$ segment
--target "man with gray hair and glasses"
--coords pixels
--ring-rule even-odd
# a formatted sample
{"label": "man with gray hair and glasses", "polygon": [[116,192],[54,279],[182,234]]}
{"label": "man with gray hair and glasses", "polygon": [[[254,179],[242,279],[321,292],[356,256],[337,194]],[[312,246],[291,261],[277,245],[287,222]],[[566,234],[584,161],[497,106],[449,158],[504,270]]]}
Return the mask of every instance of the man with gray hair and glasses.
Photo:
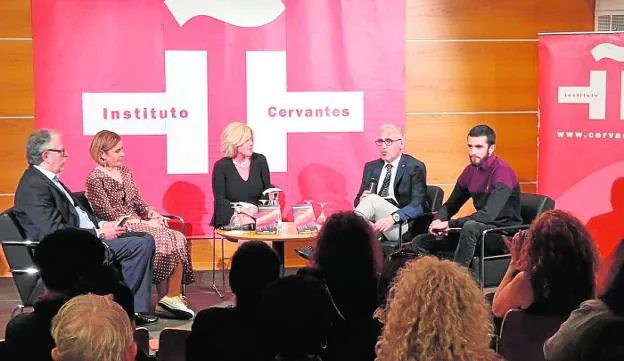
{"label": "man with gray hair and glasses", "polygon": [[125,282],[133,292],[137,325],[156,322],[157,318],[149,314],[151,301],[152,260],[154,252],[154,239],[147,233],[126,232],[125,228],[116,226],[116,222],[102,222],[89,212],[89,207],[81,203],[59,179],[58,175],[63,171],[65,163],[69,155],[63,144],[61,134],[52,130],[42,129],[32,133],[28,140],[26,154],[29,166],[21,177],[15,195],[14,213],[31,241],[39,241],[45,236],[59,229],[74,228],[84,229],[99,237],[107,246],[107,252],[112,260],[119,263]]}
{"label": "man with gray hair and glasses", "polygon": [[[403,131],[397,125],[385,124],[380,127],[379,136],[375,141],[379,154],[379,158],[365,164],[361,186],[354,201],[355,211],[371,222],[374,230],[380,233],[381,244],[385,253],[390,252],[392,247],[384,247],[384,243],[388,241],[393,242],[399,241],[400,235],[407,231],[409,220],[417,218],[424,213],[426,186],[426,168],[424,163],[409,155],[403,153],[405,138]],[[398,228],[402,223],[402,231]]]}

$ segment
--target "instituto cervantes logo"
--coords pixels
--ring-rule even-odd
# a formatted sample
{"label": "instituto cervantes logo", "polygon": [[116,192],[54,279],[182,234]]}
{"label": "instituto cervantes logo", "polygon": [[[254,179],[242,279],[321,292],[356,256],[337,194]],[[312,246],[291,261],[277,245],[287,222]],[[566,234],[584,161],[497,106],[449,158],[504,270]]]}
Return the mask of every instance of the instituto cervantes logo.
{"label": "instituto cervantes logo", "polygon": [[[590,70],[589,81],[589,86],[558,86],[558,103],[569,104],[588,104],[588,118],[591,120],[604,120],[606,116],[607,78],[607,72],[604,70]],[[603,43],[594,47],[591,51],[591,53],[595,61],[599,61],[603,59],[610,59],[619,62],[624,62],[624,48],[614,44],[608,43]],[[621,73],[622,80],[620,91],[620,119],[624,119],[624,69]]]}
{"label": "instituto cervantes logo", "polygon": [[[83,135],[92,135],[103,129],[108,129],[123,135],[165,135],[167,142],[167,174],[205,174],[209,171],[208,156],[208,101],[219,101],[218,97],[208,99],[208,66],[210,54],[207,50],[165,50],[165,91],[156,93],[83,93]],[[246,73],[247,122],[255,131],[255,147],[257,151],[266,155],[272,171],[282,172],[287,170],[287,133],[324,132],[362,132],[364,127],[363,91],[339,92],[287,92],[286,51],[246,51]],[[165,4],[181,28],[191,19],[199,16],[210,17],[234,26],[253,28],[260,27],[270,23],[279,17],[285,9],[280,0],[206,0],[200,1],[166,0]]]}

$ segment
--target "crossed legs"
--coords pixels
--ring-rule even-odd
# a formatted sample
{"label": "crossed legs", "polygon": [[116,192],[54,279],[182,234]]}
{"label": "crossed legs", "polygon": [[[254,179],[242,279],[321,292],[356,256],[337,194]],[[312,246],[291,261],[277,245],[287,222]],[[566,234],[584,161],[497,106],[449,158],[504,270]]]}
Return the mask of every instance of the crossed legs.
{"label": "crossed legs", "polygon": [[[373,223],[379,219],[387,216],[398,210],[398,207],[376,194],[370,194],[361,201],[355,209],[356,212],[369,221]],[[399,229],[399,224],[396,224],[388,230],[382,233],[390,241],[399,241],[400,234],[404,234],[408,231],[408,226],[405,222],[402,227],[402,233]]]}

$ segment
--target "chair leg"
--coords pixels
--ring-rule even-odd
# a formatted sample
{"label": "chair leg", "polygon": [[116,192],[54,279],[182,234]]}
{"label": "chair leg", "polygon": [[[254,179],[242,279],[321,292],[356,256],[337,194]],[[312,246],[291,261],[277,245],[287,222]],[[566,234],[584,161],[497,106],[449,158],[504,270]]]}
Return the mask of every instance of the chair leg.
{"label": "chair leg", "polygon": [[480,277],[480,286],[482,291],[483,291],[485,284],[485,270],[484,265],[485,249],[484,245],[486,236],[485,237],[485,233],[481,238],[480,255],[479,259],[480,263],[479,275]]}
{"label": "chair leg", "polygon": [[224,291],[225,292],[226,291],[225,272],[226,271],[224,249],[224,238],[221,238],[221,253],[222,259],[221,257],[222,263],[222,288]]}

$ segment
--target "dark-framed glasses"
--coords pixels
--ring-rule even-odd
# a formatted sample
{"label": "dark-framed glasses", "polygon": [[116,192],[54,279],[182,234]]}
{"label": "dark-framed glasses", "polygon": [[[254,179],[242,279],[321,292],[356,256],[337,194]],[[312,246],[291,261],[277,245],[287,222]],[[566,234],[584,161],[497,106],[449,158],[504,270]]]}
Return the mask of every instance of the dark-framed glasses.
{"label": "dark-framed glasses", "polygon": [[60,149],[56,149],[53,148],[49,149],[44,150],[44,152],[47,151],[58,153],[63,156],[67,156],[67,153],[65,148]]}
{"label": "dark-framed glasses", "polygon": [[384,139],[379,139],[375,140],[375,144],[378,146],[382,146],[384,143],[386,146],[390,146],[395,142],[402,140],[401,138],[395,139],[386,138]]}

